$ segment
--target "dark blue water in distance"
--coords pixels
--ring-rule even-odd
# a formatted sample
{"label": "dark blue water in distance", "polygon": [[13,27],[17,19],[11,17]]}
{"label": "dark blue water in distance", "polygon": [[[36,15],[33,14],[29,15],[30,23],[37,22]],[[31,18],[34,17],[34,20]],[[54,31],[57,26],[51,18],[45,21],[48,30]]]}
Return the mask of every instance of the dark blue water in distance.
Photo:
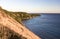
{"label": "dark blue water in distance", "polygon": [[40,14],[42,15],[35,18],[28,20],[22,22],[26,25],[26,27],[29,29],[37,35],[43,39],[60,39],[60,14]]}

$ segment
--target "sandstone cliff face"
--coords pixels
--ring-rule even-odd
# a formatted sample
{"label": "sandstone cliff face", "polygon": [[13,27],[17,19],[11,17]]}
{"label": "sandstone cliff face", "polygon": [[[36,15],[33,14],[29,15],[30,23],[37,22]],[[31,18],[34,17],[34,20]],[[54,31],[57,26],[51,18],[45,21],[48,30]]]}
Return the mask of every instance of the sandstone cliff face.
{"label": "sandstone cliff face", "polygon": [[6,14],[2,9],[1,7],[0,9],[0,39],[41,39],[39,37],[34,34],[24,26],[19,23],[8,15],[6,15]]}

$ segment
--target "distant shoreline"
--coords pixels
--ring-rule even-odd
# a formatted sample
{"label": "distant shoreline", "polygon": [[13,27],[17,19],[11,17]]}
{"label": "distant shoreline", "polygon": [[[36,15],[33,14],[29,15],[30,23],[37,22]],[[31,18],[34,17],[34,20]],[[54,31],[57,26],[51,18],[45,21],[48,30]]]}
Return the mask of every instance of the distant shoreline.
{"label": "distant shoreline", "polygon": [[28,13],[31,14],[60,14],[60,13]]}
{"label": "distant shoreline", "polygon": [[42,14],[60,14],[60,13],[39,13]]}

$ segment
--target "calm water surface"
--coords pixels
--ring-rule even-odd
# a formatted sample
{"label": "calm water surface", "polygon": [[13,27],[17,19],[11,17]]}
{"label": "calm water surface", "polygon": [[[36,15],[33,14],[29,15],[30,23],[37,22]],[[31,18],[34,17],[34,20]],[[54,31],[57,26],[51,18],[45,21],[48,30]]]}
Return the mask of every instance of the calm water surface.
{"label": "calm water surface", "polygon": [[36,34],[37,35],[43,39],[60,39],[60,14],[42,14],[41,16],[28,20],[22,22],[26,25],[26,27]]}

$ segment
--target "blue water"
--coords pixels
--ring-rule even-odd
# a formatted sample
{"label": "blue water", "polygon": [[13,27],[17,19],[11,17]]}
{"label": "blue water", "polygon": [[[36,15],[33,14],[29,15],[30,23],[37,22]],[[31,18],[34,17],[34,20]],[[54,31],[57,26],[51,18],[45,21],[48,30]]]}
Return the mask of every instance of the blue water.
{"label": "blue water", "polygon": [[40,14],[42,15],[35,18],[28,20],[22,22],[26,25],[26,27],[29,29],[37,35],[43,39],[60,39],[60,14]]}

